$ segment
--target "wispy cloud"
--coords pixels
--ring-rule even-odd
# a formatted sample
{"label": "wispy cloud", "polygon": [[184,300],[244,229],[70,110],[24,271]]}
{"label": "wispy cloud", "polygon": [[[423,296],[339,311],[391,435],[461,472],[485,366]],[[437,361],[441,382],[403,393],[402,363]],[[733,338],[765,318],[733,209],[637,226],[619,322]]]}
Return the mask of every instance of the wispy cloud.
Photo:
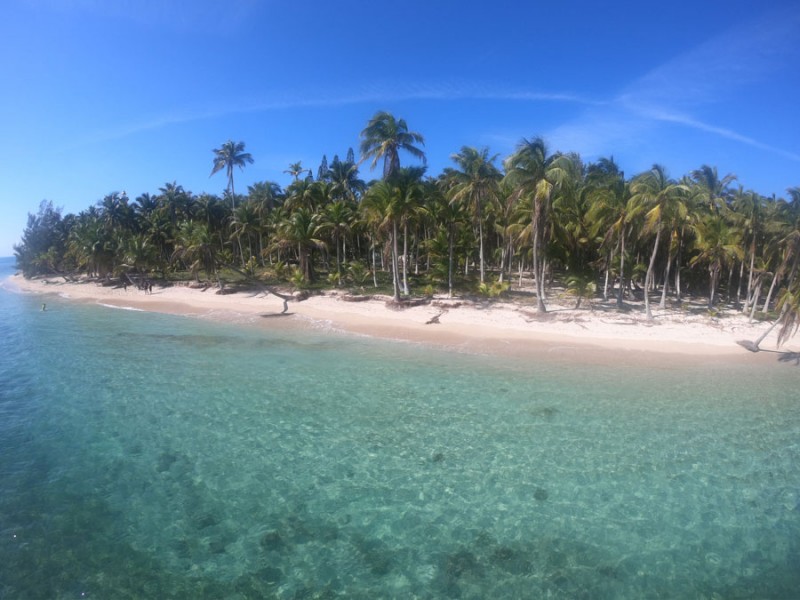
{"label": "wispy cloud", "polygon": [[418,100],[451,101],[468,99],[519,102],[548,102],[592,106],[603,105],[601,101],[567,92],[553,92],[513,88],[486,82],[401,83],[371,82],[360,86],[354,91],[335,91],[324,94],[312,94],[307,91],[291,93],[265,93],[214,106],[181,109],[133,121],[119,127],[98,130],[88,135],[81,141],[80,145],[99,143],[123,139],[130,136],[191,122],[221,118],[233,115],[284,110],[299,108],[322,108],[362,104],[391,103]]}
{"label": "wispy cloud", "polygon": [[748,23],[709,40],[651,71],[628,86],[604,107],[592,107],[577,119],[553,129],[547,136],[560,146],[576,149],[589,156],[606,153],[612,148],[632,148],[650,136],[661,123],[675,124],[779,155],[800,162],[800,155],[700,117],[719,104],[723,104],[743,90],[762,84],[777,72],[795,69],[800,60],[800,47],[796,43],[796,33],[800,27],[800,8],[791,8],[769,14],[763,19]]}

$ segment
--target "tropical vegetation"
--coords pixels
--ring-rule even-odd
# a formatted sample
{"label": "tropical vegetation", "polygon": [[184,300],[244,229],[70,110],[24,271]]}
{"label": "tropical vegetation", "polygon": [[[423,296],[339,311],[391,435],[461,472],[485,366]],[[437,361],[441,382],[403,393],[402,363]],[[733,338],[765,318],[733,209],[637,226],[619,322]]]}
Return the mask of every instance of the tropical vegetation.
{"label": "tropical vegetation", "polygon": [[[298,287],[331,286],[390,292],[395,300],[437,291],[445,294],[525,295],[543,312],[555,294],[571,294],[590,308],[593,301],[611,301],[622,311],[643,303],[646,316],[652,319],[652,305],[681,307],[687,298],[703,297],[709,312],[725,307],[759,318],[778,318],[781,342],[795,332],[800,321],[800,187],[790,188],[785,197],[765,196],[739,185],[734,174],[719,175],[716,168],[705,164],[679,178],[672,178],[661,164],[627,178],[610,156],[587,164],[576,154],[551,151],[541,138],[523,139],[513,153],[501,161],[487,149],[465,146],[451,156],[454,165],[433,176],[425,171],[424,137],[387,112],[378,112],[362,130],[359,162],[351,148],[344,159],[323,157],[316,175],[297,161],[284,170],[293,178],[285,188],[272,181],[257,182],[238,195],[234,187],[233,170],[254,162],[243,142],[228,141],[213,151],[212,174],[225,170],[228,182],[223,195],[193,193],[170,181],[153,194],[146,192],[135,198],[114,191],[77,214],[64,214],[49,201],[30,217],[15,252],[18,266],[26,277],[50,274],[176,279],[189,277],[220,286],[241,280]],[[382,168],[380,179],[366,182],[359,171],[363,163]],[[400,166],[405,155],[417,164]]]}

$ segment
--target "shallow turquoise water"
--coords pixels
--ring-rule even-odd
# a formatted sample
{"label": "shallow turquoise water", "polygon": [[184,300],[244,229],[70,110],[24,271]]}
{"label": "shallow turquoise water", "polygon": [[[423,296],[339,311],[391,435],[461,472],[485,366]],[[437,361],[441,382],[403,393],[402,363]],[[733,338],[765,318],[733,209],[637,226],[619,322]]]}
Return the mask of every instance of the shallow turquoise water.
{"label": "shallow turquoise water", "polygon": [[516,362],[306,331],[275,331],[71,303],[51,297],[43,314],[40,298],[0,292],[0,598],[646,598],[786,598],[800,590],[800,368],[785,364],[748,367],[686,367],[656,370]]}

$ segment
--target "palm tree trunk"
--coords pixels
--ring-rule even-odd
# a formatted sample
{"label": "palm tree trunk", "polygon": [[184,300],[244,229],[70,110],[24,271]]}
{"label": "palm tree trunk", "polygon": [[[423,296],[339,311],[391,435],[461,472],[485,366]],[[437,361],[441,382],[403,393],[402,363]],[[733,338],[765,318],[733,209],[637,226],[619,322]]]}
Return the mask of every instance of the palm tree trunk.
{"label": "palm tree trunk", "polygon": [[617,298],[617,306],[619,309],[623,308],[623,303],[625,284],[625,237],[626,237],[624,228],[622,229],[620,240],[620,263],[619,286]]}
{"label": "palm tree trunk", "polygon": [[753,296],[747,299],[751,307],[749,319],[751,323],[756,311],[761,290],[762,286],[763,278],[760,274],[756,280],[755,284],[755,288],[756,288],[753,292]]}
{"label": "palm tree trunk", "polygon": [[484,283],[485,277],[484,254],[484,242],[483,235],[482,222],[479,214],[479,247],[480,269],[480,283]]}
{"label": "palm tree trunk", "polygon": [[340,245],[338,241],[338,235],[334,235],[334,242],[336,246],[336,259],[337,277],[338,277],[337,284],[337,288],[341,279],[341,264]]}
{"label": "palm tree trunk", "polygon": [[393,291],[394,300],[399,301],[400,297],[400,292],[399,269],[398,262],[397,225],[395,220],[392,224],[393,229],[392,234],[392,244],[391,248],[392,252]]}
{"label": "palm tree trunk", "polygon": [[372,268],[373,282],[374,288],[378,288],[377,279],[377,266],[376,255],[375,242],[373,239],[372,242],[371,250],[372,256]]}
{"label": "palm tree trunk", "polygon": [[454,247],[454,234],[452,224],[448,228],[448,243],[449,247],[448,270],[448,297],[452,299],[453,289],[453,269]]}
{"label": "palm tree trunk", "polygon": [[546,312],[546,307],[544,301],[544,283],[543,278],[544,274],[543,261],[540,255],[540,234],[539,236],[541,209],[541,201],[537,201],[534,197],[534,208],[532,220],[533,238],[532,260],[533,262],[532,268],[535,281],[537,297],[537,311],[541,313]]}
{"label": "palm tree trunk", "polygon": [[680,232],[680,236],[677,249],[675,263],[676,268],[675,273],[675,280],[674,284],[675,290],[675,299],[678,304],[682,303],[681,280],[681,266],[683,242],[684,232],[684,228],[681,228]]}
{"label": "palm tree trunk", "polygon": [[604,281],[603,294],[603,301],[606,302],[608,301],[608,294],[610,278],[610,273],[614,255],[613,249],[608,252],[607,264],[606,264]]}
{"label": "palm tree trunk", "polygon": [[406,222],[403,228],[403,255],[402,259],[403,273],[403,291],[404,295],[409,296],[409,291],[407,275],[408,250],[407,246],[408,238],[408,227]]}
{"label": "palm tree trunk", "polygon": [[710,286],[710,290],[708,304],[708,308],[709,310],[713,309],[714,300],[716,292],[716,288],[719,270],[720,269],[711,269],[710,272],[711,277]]}
{"label": "palm tree trunk", "polygon": [[747,286],[747,293],[745,299],[745,304],[742,308],[741,300],[742,288],[744,276],[744,266],[745,262],[743,259],[740,263],[739,279],[737,283],[736,306],[745,313],[749,309],[750,287],[752,283],[752,271],[751,271]]}
{"label": "palm tree trunk", "polygon": [[661,227],[660,229],[660,222],[657,226],[657,233],[645,281],[643,289],[645,304],[646,319],[651,320],[653,319],[650,307],[649,298],[650,283],[652,283],[654,267],[657,255],[658,247],[660,241]]}
{"label": "palm tree trunk", "polygon": [[668,291],[669,281],[670,269],[672,262],[671,251],[668,255],[668,260],[666,266],[661,298],[659,305],[659,309],[666,309],[666,298]]}

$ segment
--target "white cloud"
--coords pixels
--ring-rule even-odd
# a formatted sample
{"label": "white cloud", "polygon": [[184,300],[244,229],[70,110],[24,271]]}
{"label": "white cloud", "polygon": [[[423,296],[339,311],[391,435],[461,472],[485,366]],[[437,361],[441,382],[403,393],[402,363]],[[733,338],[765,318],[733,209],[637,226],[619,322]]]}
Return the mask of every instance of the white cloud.
{"label": "white cloud", "polygon": [[782,156],[800,162],[800,155],[741,133],[732,128],[707,122],[691,113],[707,112],[708,108],[735,98],[736,91],[760,84],[781,70],[793,71],[800,62],[800,48],[795,41],[800,25],[800,9],[792,8],[768,14],[764,19],[751,22],[715,37],[661,65],[623,89],[619,95],[605,106],[592,107],[574,121],[555,128],[546,135],[559,147],[578,150],[587,157],[595,157],[621,148],[629,150],[651,136],[659,124],[669,123],[686,127]]}

